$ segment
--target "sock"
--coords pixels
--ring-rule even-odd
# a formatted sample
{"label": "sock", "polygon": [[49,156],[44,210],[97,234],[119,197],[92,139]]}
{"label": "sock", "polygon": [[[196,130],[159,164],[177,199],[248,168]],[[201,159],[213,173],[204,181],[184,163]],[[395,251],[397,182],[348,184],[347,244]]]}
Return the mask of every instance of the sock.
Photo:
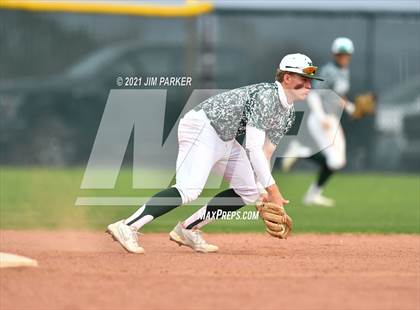
{"label": "sock", "polygon": [[320,152],[319,152],[315,154],[307,158],[309,158],[309,159],[314,161],[321,166],[326,165],[326,159],[324,155]]}
{"label": "sock", "polygon": [[[178,190],[174,187],[170,187],[154,195],[146,204],[141,207],[132,215],[124,221],[125,224],[135,228],[137,230],[154,219],[168,212],[182,204],[182,199],[180,194]],[[170,204],[162,204],[162,198],[169,198],[174,201]]]}
{"label": "sock", "polygon": [[320,170],[314,190],[318,190],[319,194],[321,192],[322,188],[333,173],[334,171],[329,168],[326,161],[326,157],[320,152],[319,152],[308,158],[314,161],[320,166]]}
{"label": "sock", "polygon": [[[200,228],[218,217],[214,216],[220,210],[222,211],[235,211],[243,207],[245,203],[241,197],[235,193],[233,189],[229,189],[219,193],[206,205],[201,208],[183,222],[183,226],[187,229],[191,229],[195,227]],[[220,205],[221,198],[234,198],[235,200],[233,204],[229,203],[229,205]]]}
{"label": "sock", "polygon": [[212,221],[210,220],[205,220],[207,205],[207,204],[201,208],[194,213],[189,217],[182,223],[184,228],[191,229],[195,227],[200,228],[198,225],[204,222],[207,222],[204,224],[206,224]]}
{"label": "sock", "polygon": [[323,187],[326,183],[333,173],[333,169],[332,171],[326,164],[321,167],[321,170],[318,177],[317,183],[318,187]]}
{"label": "sock", "polygon": [[143,214],[144,210],[145,210],[146,204],[145,204],[141,207],[133,214],[128,218],[124,220],[125,224],[135,228],[137,230],[138,230],[143,226],[153,220],[155,218],[151,215]]}

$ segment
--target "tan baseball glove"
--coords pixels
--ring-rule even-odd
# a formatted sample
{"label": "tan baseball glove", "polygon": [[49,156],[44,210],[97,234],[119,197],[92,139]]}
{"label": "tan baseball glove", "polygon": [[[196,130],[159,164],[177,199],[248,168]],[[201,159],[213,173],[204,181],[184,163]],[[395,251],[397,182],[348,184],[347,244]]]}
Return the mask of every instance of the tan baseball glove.
{"label": "tan baseball glove", "polygon": [[352,115],[354,119],[359,119],[367,115],[370,115],[374,113],[376,104],[376,97],[373,93],[369,92],[367,93],[361,94],[355,97],[355,109]]}
{"label": "tan baseball glove", "polygon": [[292,219],[288,216],[283,207],[274,203],[268,202],[258,202],[256,206],[260,216],[263,220],[266,226],[266,230],[271,236],[282,239],[287,239],[292,229]]}

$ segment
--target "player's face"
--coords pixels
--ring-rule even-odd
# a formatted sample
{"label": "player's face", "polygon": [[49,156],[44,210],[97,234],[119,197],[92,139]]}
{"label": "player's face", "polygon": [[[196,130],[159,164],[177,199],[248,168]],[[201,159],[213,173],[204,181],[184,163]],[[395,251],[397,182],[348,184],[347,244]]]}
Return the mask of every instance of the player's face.
{"label": "player's face", "polygon": [[350,54],[336,54],[334,55],[335,61],[341,68],[347,68],[350,64],[351,59],[352,55]]}
{"label": "player's face", "polygon": [[294,100],[304,100],[307,96],[309,92],[311,89],[311,79],[297,74],[292,74],[291,77],[290,84],[289,84],[292,95],[293,93]]}

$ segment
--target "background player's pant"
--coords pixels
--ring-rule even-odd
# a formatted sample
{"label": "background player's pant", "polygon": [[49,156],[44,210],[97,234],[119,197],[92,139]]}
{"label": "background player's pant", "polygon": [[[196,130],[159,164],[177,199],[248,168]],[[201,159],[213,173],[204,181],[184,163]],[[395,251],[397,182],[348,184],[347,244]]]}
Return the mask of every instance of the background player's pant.
{"label": "background player's pant", "polygon": [[176,167],[176,184],[174,185],[179,191],[181,195],[183,204],[193,201],[199,196],[207,181],[210,172],[213,171],[222,176],[230,183],[230,187],[247,203],[253,203],[258,199],[259,195],[255,181],[253,170],[243,147],[235,140],[225,142],[221,140],[207,118],[204,111],[196,111],[192,110],[181,119],[178,130],[179,150]]}
{"label": "background player's pant", "polygon": [[326,158],[326,162],[328,166],[331,170],[336,170],[340,169],[344,167],[346,163],[346,145],[343,130],[338,119],[334,116],[328,116],[330,120],[331,125],[329,129],[324,129],[319,121],[314,114],[310,114],[308,118],[308,127],[311,134],[316,142],[322,153]]}

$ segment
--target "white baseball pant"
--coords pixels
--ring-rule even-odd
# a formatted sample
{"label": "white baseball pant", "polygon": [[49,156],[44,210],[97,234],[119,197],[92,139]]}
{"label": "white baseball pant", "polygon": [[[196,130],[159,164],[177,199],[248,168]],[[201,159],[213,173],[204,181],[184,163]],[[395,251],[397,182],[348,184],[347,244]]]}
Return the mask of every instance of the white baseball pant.
{"label": "white baseball pant", "polygon": [[337,170],[343,168],[346,163],[346,144],[344,135],[343,130],[337,117],[330,115],[326,115],[331,126],[327,129],[324,129],[321,123],[317,117],[314,113],[310,113],[308,120],[308,127],[311,134],[316,142],[322,153],[326,157],[326,161],[329,168],[333,170]]}
{"label": "white baseball pant", "polygon": [[179,191],[181,195],[183,204],[188,203],[198,198],[206,183],[209,175],[212,171],[222,176],[230,183],[230,187],[248,204],[254,203],[259,198],[259,194],[255,180],[254,172],[252,168],[244,148],[235,140],[225,142],[220,138],[208,119],[203,110],[198,111],[192,110],[185,115],[180,121],[178,129],[178,134],[179,150],[176,165],[176,184],[174,185]]}

